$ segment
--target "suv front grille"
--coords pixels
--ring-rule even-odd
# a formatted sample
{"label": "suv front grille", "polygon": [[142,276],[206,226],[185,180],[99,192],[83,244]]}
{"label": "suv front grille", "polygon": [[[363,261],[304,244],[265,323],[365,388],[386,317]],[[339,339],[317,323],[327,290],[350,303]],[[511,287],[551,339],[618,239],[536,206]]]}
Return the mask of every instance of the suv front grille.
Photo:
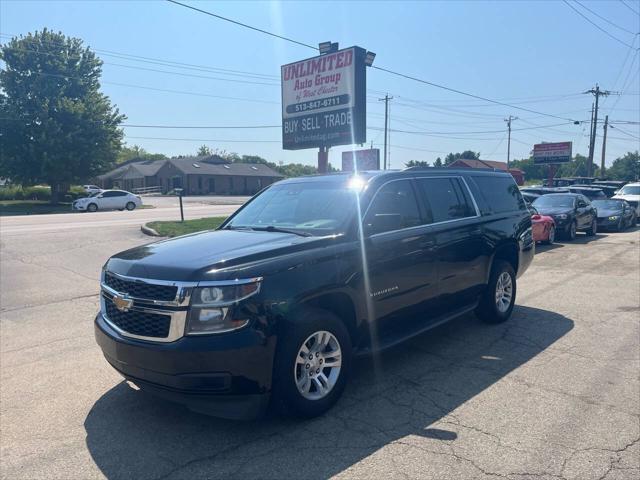
{"label": "suv front grille", "polygon": [[134,335],[158,338],[166,338],[169,334],[171,322],[171,316],[132,310],[124,312],[118,310],[109,298],[104,297],[105,314],[108,320],[123,331]]}
{"label": "suv front grille", "polygon": [[176,286],[166,285],[152,284],[121,279],[105,271],[104,282],[107,286],[120,293],[128,294],[131,297],[150,300],[167,301],[171,301],[175,300],[178,290]]}

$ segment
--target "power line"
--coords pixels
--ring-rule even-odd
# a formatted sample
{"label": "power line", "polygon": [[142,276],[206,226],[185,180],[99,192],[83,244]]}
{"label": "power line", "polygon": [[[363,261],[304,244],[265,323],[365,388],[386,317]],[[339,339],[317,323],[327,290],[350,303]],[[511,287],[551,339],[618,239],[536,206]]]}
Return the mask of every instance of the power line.
{"label": "power line", "polygon": [[[508,104],[507,103],[472,94],[421,79],[408,75],[403,74],[395,71],[374,65],[372,68],[398,76],[452,92],[499,105],[545,116],[566,120],[573,121],[572,119],[563,118],[558,116]],[[181,3],[175,0],[166,0],[169,2],[204,14],[216,18],[274,37],[318,51],[316,47],[290,38],[275,34],[259,28],[219,15],[188,5]]]}
{"label": "power line", "polygon": [[[176,68],[180,68],[190,70],[210,72],[215,73],[232,76],[248,76],[270,80],[275,80],[280,79],[278,75],[267,74],[222,68],[181,62],[177,62],[172,60],[161,59],[114,51],[95,48],[92,50],[103,55],[132,61],[155,64]],[[27,50],[43,55],[50,55],[55,56],[55,54],[50,52],[44,52],[32,49],[22,49]],[[0,37],[9,38],[11,39],[17,36],[3,33],[0,33]],[[42,41],[46,44],[60,46],[60,42],[48,41]],[[36,43],[35,39],[30,43]],[[20,39],[26,41],[29,39]]]}
{"label": "power line", "polygon": [[640,140],[640,137],[637,136],[624,130],[617,126],[609,125],[609,129],[610,128],[617,130],[619,132],[638,140]]}
{"label": "power line", "polygon": [[215,139],[189,138],[179,138],[157,137],[135,136],[129,136],[127,135],[126,139],[139,139],[156,140],[179,141],[215,142],[224,143],[280,143],[280,140],[237,140]]}
{"label": "power line", "polygon": [[124,124],[119,125],[123,127],[136,128],[147,128],[170,129],[258,129],[281,128],[281,125],[266,125],[244,126],[190,126],[168,125],[151,125],[129,124]]}
{"label": "power line", "polygon": [[606,30],[604,29],[587,17],[581,12],[572,6],[567,0],[563,0],[563,2],[579,15],[586,20],[591,24],[611,38],[624,45],[628,47],[633,48],[632,46],[622,40],[621,40]]}
{"label": "power line", "polygon": [[524,111],[535,114],[565,120],[573,121],[574,120],[542,112],[518,106],[469,93],[422,79],[401,73],[388,69],[374,65],[372,68],[400,77],[408,79],[448,91],[495,104]]}
{"label": "power line", "polygon": [[318,48],[305,43],[294,40],[290,38],[286,37],[255,27],[210,12],[188,5],[179,2],[174,0],[167,0],[168,2],[193,10],[228,22],[277,38],[312,49],[317,51]]}
{"label": "power line", "polygon": [[620,0],[620,2],[624,5],[630,10],[635,13],[635,14],[640,15],[640,12],[634,9],[623,0]]}
{"label": "power line", "polygon": [[637,35],[637,32],[633,32],[625,28],[620,26],[604,17],[600,15],[583,4],[577,0],[574,0],[574,2],[581,6],[584,9],[588,11],[592,14],[609,24],[621,30],[633,35]]}

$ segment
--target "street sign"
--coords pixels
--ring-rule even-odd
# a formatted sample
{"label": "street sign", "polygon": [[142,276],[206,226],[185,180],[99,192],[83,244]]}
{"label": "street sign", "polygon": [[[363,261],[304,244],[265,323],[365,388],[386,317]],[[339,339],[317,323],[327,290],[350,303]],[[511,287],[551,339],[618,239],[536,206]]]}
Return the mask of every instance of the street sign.
{"label": "street sign", "polygon": [[533,152],[534,164],[557,164],[570,162],[572,157],[572,142],[559,142],[557,143],[549,143],[535,144]]}
{"label": "street sign", "polygon": [[[355,171],[378,170],[380,169],[380,149],[364,149],[366,150],[346,151],[342,153],[342,171]],[[354,158],[355,160],[355,166],[354,163]]]}
{"label": "street sign", "polygon": [[365,64],[366,50],[359,47],[351,47],[286,65],[281,66],[282,98],[282,127],[283,149],[289,150],[366,143],[366,68]]}

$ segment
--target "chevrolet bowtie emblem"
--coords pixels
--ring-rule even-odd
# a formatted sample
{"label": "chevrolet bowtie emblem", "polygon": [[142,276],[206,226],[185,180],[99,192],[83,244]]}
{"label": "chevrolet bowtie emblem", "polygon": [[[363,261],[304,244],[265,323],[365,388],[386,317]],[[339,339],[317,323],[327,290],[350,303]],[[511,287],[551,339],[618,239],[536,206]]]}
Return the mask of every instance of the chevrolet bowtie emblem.
{"label": "chevrolet bowtie emblem", "polygon": [[133,305],[133,300],[125,296],[122,296],[118,294],[115,294],[112,299],[115,306],[119,311],[123,312],[127,312]]}

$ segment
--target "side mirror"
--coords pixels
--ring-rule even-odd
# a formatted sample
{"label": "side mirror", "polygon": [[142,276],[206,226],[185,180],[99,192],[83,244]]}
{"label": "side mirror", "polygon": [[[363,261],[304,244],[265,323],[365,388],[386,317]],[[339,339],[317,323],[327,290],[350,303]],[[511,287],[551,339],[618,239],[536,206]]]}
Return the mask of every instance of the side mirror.
{"label": "side mirror", "polygon": [[532,215],[531,219],[534,220],[540,220],[542,218],[541,215],[537,214],[533,214],[535,215]]}

